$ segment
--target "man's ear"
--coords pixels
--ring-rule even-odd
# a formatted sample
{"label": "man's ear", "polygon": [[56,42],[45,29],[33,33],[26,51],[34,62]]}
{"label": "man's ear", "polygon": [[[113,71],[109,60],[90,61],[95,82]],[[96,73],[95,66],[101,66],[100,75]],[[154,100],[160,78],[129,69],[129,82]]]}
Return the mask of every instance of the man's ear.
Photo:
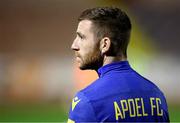
{"label": "man's ear", "polygon": [[111,44],[111,40],[107,37],[105,37],[101,39],[100,44],[100,49],[102,54],[106,54],[110,49]]}

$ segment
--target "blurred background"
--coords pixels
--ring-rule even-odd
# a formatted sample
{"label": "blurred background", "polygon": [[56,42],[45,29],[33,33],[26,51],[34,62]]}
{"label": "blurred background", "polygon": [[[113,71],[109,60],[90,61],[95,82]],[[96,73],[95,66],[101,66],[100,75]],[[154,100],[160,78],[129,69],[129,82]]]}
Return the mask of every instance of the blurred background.
{"label": "blurred background", "polygon": [[149,0],[151,1],[143,0],[97,0],[99,1],[78,0],[0,0],[0,121],[3,122],[7,121],[10,122],[34,122],[32,121],[41,122],[66,121],[68,117],[68,113],[71,101],[76,92],[89,84],[94,80],[97,79],[97,74],[93,71],[80,71],[74,61],[74,55],[70,48],[75,35],[77,23],[77,18],[84,9],[100,6],[112,6],[119,7],[126,11],[131,18],[133,27],[130,45],[128,51],[128,59],[134,69],[149,79],[155,82],[165,94],[169,107],[171,121],[180,121],[180,92],[179,88],[180,74],[180,58],[179,54],[180,50],[180,33],[179,29],[180,15],[180,0]]}

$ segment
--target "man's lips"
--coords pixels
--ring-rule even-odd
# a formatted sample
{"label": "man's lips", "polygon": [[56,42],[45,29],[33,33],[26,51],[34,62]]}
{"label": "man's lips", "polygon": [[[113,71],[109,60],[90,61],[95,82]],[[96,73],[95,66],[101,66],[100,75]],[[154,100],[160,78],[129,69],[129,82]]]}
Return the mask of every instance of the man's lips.
{"label": "man's lips", "polygon": [[78,62],[82,59],[81,58],[79,54],[75,53],[75,57]]}
{"label": "man's lips", "polygon": [[80,57],[76,57],[76,61],[79,62],[81,61],[81,58]]}

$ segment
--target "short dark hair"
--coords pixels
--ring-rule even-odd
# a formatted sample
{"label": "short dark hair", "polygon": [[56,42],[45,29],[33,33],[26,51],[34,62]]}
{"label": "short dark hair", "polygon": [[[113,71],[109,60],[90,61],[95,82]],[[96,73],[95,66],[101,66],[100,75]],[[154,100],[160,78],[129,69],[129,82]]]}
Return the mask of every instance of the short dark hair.
{"label": "short dark hair", "polygon": [[120,53],[126,57],[127,57],[127,49],[129,41],[131,29],[131,23],[129,18],[125,12],[118,8],[108,7],[96,7],[98,8],[87,9],[81,13],[81,14],[78,19],[78,21],[87,20],[89,20],[93,22],[94,26],[93,30],[96,35],[98,40],[99,40],[106,36],[107,37],[109,37],[112,42],[111,53],[110,55],[118,55],[118,53]]}

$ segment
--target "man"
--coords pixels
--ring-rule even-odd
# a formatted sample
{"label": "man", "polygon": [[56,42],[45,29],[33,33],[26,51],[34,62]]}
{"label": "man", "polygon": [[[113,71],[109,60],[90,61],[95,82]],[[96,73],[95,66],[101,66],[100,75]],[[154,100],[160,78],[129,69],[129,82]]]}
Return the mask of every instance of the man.
{"label": "man", "polygon": [[126,13],[121,10],[117,8],[105,7],[98,8],[88,9],[81,13],[79,18],[79,22],[77,30],[77,35],[71,47],[75,52],[76,59],[78,63],[81,70],[85,70],[89,69],[96,70],[100,78],[84,89],[77,93],[72,102],[72,105],[70,109],[68,123],[81,122],[125,122],[129,121],[140,122],[169,122],[168,110],[165,97],[158,87],[150,81],[144,78],[131,68],[127,60],[127,47],[129,42],[131,27],[131,23],[129,18]]}

